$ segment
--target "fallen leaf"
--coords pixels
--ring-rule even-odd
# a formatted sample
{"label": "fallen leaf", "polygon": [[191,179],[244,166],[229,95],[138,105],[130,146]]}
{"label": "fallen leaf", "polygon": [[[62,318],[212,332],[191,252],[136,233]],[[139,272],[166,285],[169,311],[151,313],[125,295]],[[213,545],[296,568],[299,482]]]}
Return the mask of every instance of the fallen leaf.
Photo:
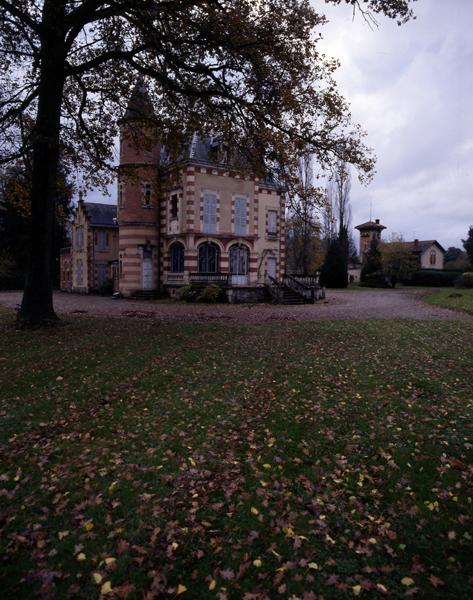
{"label": "fallen leaf", "polygon": [[101,594],[103,594],[104,595],[109,593],[112,592],[112,588],[111,583],[112,582],[108,581],[104,583],[101,588]]}
{"label": "fallen leaf", "polygon": [[352,592],[354,596],[359,596],[361,592],[361,585],[356,585],[352,587]]}

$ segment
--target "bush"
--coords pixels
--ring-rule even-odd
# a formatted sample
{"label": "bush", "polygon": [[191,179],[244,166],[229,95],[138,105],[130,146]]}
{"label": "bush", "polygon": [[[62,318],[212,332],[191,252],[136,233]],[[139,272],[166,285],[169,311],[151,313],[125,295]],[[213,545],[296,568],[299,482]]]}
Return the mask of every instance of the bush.
{"label": "bush", "polygon": [[455,271],[450,271],[431,269],[420,269],[412,274],[412,276],[407,280],[402,280],[404,285],[426,286],[441,287],[449,287],[454,285],[454,283],[459,277],[460,273]]}
{"label": "bush", "polygon": [[113,294],[113,280],[111,279],[106,279],[104,283],[98,288],[98,293],[101,295],[105,295],[109,296]]}
{"label": "bush", "polygon": [[16,267],[16,264],[10,253],[5,251],[0,253],[0,290],[12,290],[23,289],[24,285],[24,278],[23,274],[19,273]]}
{"label": "bush", "polygon": [[187,285],[179,289],[178,294],[179,298],[187,302],[192,302],[196,301],[199,291],[194,288],[190,285]]}
{"label": "bush", "polygon": [[224,297],[224,293],[221,287],[215,284],[210,284],[202,290],[200,294],[197,299],[200,302],[214,303],[218,302],[223,301]]}
{"label": "bush", "polygon": [[385,288],[390,287],[386,277],[382,270],[371,273],[365,275],[363,281],[361,281],[359,285],[362,287],[366,287]]}
{"label": "bush", "polygon": [[459,288],[473,288],[473,272],[464,272],[455,282],[455,286]]}

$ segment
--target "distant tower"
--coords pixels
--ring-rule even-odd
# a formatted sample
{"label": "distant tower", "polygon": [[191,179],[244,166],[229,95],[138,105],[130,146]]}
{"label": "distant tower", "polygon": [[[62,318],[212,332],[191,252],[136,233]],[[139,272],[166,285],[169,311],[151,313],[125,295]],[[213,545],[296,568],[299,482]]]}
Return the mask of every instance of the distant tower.
{"label": "distant tower", "polygon": [[381,239],[381,231],[387,228],[380,224],[380,220],[376,218],[375,222],[371,220],[365,223],[359,225],[354,228],[360,231],[360,259],[363,261],[365,255],[370,246],[373,239],[377,240],[379,242]]}
{"label": "distant tower", "polygon": [[158,173],[160,146],[156,130],[152,124],[153,108],[146,88],[143,82],[139,81],[132,92],[125,115],[118,122],[120,129],[120,160],[118,180],[118,208],[117,212],[119,227],[119,289],[126,297],[135,294],[150,295],[159,288],[158,269],[159,251],[158,226],[159,205],[158,190]]}

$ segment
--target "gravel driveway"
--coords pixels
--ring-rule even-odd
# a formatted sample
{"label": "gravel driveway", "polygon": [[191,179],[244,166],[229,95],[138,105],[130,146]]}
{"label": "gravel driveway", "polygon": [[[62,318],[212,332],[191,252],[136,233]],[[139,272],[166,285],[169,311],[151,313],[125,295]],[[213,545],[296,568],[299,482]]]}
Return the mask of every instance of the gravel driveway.
{"label": "gravel driveway", "polygon": [[[113,317],[154,318],[160,320],[209,321],[242,322],[261,322],[277,320],[337,320],[388,319],[453,320],[473,320],[473,316],[425,304],[421,299],[422,292],[407,290],[360,290],[328,290],[326,300],[313,305],[286,306],[266,304],[240,305],[214,305],[188,304],[171,301],[141,301],[109,298],[100,296],[71,294],[56,292],[54,296],[55,308],[59,314],[84,314]],[[15,308],[21,301],[21,292],[0,292],[0,305]]]}

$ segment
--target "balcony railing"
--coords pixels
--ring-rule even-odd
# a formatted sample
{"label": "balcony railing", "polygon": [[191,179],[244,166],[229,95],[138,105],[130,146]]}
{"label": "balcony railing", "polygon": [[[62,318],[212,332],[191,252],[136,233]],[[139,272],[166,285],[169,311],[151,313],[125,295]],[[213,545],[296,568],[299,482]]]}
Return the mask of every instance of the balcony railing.
{"label": "balcony railing", "polygon": [[203,284],[207,285],[212,284],[216,284],[222,286],[228,286],[229,274],[227,273],[208,273],[197,272],[193,273],[189,273],[189,284]]}

